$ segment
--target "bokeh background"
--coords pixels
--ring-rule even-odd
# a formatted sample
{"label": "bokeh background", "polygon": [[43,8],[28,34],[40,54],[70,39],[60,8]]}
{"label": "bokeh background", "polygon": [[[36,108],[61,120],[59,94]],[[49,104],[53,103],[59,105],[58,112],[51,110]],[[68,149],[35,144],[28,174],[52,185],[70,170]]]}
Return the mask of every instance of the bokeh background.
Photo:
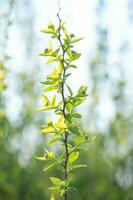
{"label": "bokeh background", "polygon": [[[83,116],[81,123],[86,134],[97,136],[95,141],[90,142],[88,150],[81,156],[81,160],[87,163],[88,167],[83,170],[77,170],[74,180],[74,183],[78,189],[71,196],[71,200],[133,200],[133,107],[132,105],[133,93],[133,6],[133,0],[60,0],[62,18],[66,23],[69,30],[76,35],[85,38],[76,47],[82,55],[81,59],[77,63],[79,69],[74,72],[70,83],[74,91],[82,84],[88,85],[89,93],[88,101],[78,109]],[[48,22],[58,23],[56,15],[58,11],[58,7],[57,0],[0,0],[0,200],[49,200],[49,192],[47,188],[50,182],[49,175],[57,176],[60,172],[54,169],[46,173],[43,172],[44,163],[35,160],[35,155],[42,154],[46,145],[47,138],[38,133],[41,125],[52,114],[38,113],[34,109],[40,105],[40,98],[43,88],[40,82],[47,73],[47,67],[43,58],[39,57],[39,53],[45,49],[49,41],[49,37],[39,32],[40,29],[47,27]]]}

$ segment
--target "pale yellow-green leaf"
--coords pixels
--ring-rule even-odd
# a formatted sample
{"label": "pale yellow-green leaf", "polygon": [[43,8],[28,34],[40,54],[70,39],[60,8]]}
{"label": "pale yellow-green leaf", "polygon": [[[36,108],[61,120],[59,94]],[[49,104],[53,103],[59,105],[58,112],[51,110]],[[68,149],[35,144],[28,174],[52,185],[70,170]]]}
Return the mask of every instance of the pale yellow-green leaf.
{"label": "pale yellow-green leaf", "polygon": [[49,145],[61,139],[61,136],[60,135],[56,135],[52,137],[48,143]]}
{"label": "pale yellow-green leaf", "polygon": [[45,160],[47,159],[43,156],[44,157],[40,157],[36,156],[35,158],[38,160],[44,161]]}
{"label": "pale yellow-green leaf", "polygon": [[46,134],[51,133],[55,133],[55,129],[52,127],[47,127],[49,128],[44,128],[40,130],[41,133],[45,133]]}
{"label": "pale yellow-green leaf", "polygon": [[75,141],[75,145],[77,145],[77,146],[83,143],[84,143],[85,139],[84,136],[80,135],[77,135],[75,138],[74,143]]}
{"label": "pale yellow-green leaf", "polygon": [[50,200],[56,200],[53,194],[52,193]]}
{"label": "pale yellow-green leaf", "polygon": [[67,111],[71,113],[73,109],[73,104],[69,103],[67,103],[66,106]]}
{"label": "pale yellow-green leaf", "polygon": [[44,111],[46,109],[44,108],[38,108],[35,110],[40,111]]}
{"label": "pale yellow-green leaf", "polygon": [[54,95],[51,101],[52,106],[56,106],[56,95]]}
{"label": "pale yellow-green leaf", "polygon": [[84,38],[76,38],[72,40],[72,43],[78,42],[79,41],[83,39]]}
{"label": "pale yellow-green leaf", "polygon": [[71,170],[80,168],[84,168],[88,166],[84,164],[76,164],[78,165],[73,165],[71,168]]}
{"label": "pale yellow-green leaf", "polygon": [[64,34],[68,37],[70,37],[70,35],[67,29],[63,27]]}
{"label": "pale yellow-green leaf", "polygon": [[53,48],[53,43],[51,42],[49,42],[49,48],[52,52],[53,50],[54,46]]}
{"label": "pale yellow-green leaf", "polygon": [[52,34],[53,32],[53,30],[49,28],[48,29],[44,29],[40,30],[40,32]]}
{"label": "pale yellow-green leaf", "polygon": [[63,69],[63,66],[61,62],[59,62],[59,65],[57,69],[58,71],[58,73],[62,73]]}
{"label": "pale yellow-green leaf", "polygon": [[58,75],[58,71],[55,67],[52,73],[52,75]]}
{"label": "pale yellow-green leaf", "polygon": [[79,152],[72,152],[69,157],[69,162],[72,163],[76,160],[77,160],[79,156]]}
{"label": "pale yellow-green leaf", "polygon": [[55,158],[55,156],[54,152],[48,152],[47,155],[48,159],[50,159],[53,158],[51,159]]}
{"label": "pale yellow-green leaf", "polygon": [[67,127],[67,125],[63,122],[58,122],[53,125],[57,128],[64,129],[68,128]]}
{"label": "pale yellow-green leaf", "polygon": [[48,59],[46,63],[47,64],[52,63],[50,62],[55,62],[56,60],[57,59],[52,57]]}
{"label": "pale yellow-green leaf", "polygon": [[63,188],[60,192],[60,196],[62,197],[64,195],[65,191]]}
{"label": "pale yellow-green leaf", "polygon": [[52,85],[53,86],[49,86],[44,89],[45,92],[50,92],[48,91],[56,90],[58,88],[56,86]]}
{"label": "pale yellow-green leaf", "polygon": [[42,95],[41,98],[45,106],[49,105],[50,103],[48,97],[46,95]]}
{"label": "pale yellow-green leaf", "polygon": [[50,177],[51,182],[55,185],[57,186],[61,186],[63,182],[61,179],[54,177]]}
{"label": "pale yellow-green leaf", "polygon": [[48,165],[44,167],[43,171],[46,171],[53,167],[56,163],[55,162],[53,163]]}

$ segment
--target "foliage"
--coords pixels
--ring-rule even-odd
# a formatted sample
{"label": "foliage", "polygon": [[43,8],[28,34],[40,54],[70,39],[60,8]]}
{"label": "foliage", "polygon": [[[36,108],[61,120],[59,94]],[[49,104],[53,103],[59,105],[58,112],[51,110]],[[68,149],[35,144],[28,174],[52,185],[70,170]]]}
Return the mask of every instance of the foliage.
{"label": "foliage", "polygon": [[[84,150],[83,144],[89,142],[88,136],[84,134],[76,118],[81,118],[81,115],[74,110],[87,99],[87,86],[81,86],[78,90],[76,94],[73,93],[72,89],[68,84],[68,79],[71,74],[71,68],[78,68],[74,63],[74,61],[80,58],[81,54],[73,50],[74,44],[83,38],[75,38],[74,34],[70,34],[66,28],[65,23],[61,21],[60,17],[58,14],[59,24],[56,28],[50,21],[47,29],[41,30],[41,32],[49,34],[53,40],[57,40],[59,44],[57,48],[54,49],[52,41],[49,43],[49,47],[44,50],[40,55],[47,58],[46,64],[53,63],[57,66],[53,70],[51,74],[47,75],[46,81],[41,82],[45,85],[44,92],[45,92],[42,96],[43,107],[38,109],[40,111],[49,110],[53,110],[57,117],[58,118],[56,122],[49,120],[46,125],[43,125],[40,131],[43,134],[50,134],[51,136],[48,142],[49,145],[53,145],[53,144],[58,142],[63,150],[61,150],[59,154],[46,150],[44,156],[35,158],[46,162],[44,169],[46,171],[54,166],[59,167],[62,173],[61,178],[51,177],[50,179],[53,185],[48,189],[55,190],[60,197],[64,197],[65,200],[67,200],[67,193],[74,190],[74,187],[71,186],[71,180],[74,169],[86,167],[86,164],[74,164],[79,157],[81,151]],[[55,91],[55,93],[50,100],[46,92]],[[56,198],[52,195],[51,199]]]}
{"label": "foliage", "polygon": [[5,91],[6,86],[5,81],[6,74],[6,70],[4,64],[2,63],[0,63],[0,94],[4,89]]}

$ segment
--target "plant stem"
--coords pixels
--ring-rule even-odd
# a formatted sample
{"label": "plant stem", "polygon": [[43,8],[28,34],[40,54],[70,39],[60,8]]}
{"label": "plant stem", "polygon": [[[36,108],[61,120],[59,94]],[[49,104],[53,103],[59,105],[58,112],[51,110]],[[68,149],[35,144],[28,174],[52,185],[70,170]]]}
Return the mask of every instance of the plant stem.
{"label": "plant stem", "polygon": [[[63,104],[62,113],[63,111],[64,119],[66,119],[66,115],[65,110],[66,107],[65,94],[64,88],[65,82],[64,80],[67,67],[66,69],[64,61],[65,58],[65,55],[66,51],[63,45],[61,38],[61,19],[59,15],[60,11],[60,7],[59,10],[59,11],[57,15],[57,16],[59,20],[59,32],[58,39],[61,46],[62,52],[62,59],[63,73],[62,78],[61,93]],[[65,156],[64,171],[64,180],[66,181],[68,177],[67,165],[69,156],[68,147],[68,134],[69,133],[65,132],[64,144],[65,148]],[[67,200],[68,199],[68,195],[66,189],[64,195],[64,200]]]}

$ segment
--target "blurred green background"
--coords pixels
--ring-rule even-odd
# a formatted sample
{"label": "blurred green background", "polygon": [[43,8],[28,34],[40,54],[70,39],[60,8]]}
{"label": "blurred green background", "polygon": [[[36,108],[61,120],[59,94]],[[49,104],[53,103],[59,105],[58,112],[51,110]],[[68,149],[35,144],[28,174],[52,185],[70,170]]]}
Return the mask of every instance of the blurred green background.
{"label": "blurred green background", "polygon": [[[90,142],[88,150],[81,156],[81,160],[89,165],[85,170],[77,170],[74,178],[73,183],[78,189],[71,194],[71,200],[133,200],[133,136],[132,132],[133,126],[133,110],[132,101],[133,93],[132,89],[133,81],[132,69],[133,59],[133,0],[94,0],[93,2],[89,0],[84,1],[76,0],[62,0],[61,5],[62,9],[61,14],[69,29],[78,36],[84,37],[84,41],[76,48],[82,53],[82,60],[78,63],[79,67],[71,82],[71,86],[75,89],[83,83],[88,85],[90,95],[86,104],[78,110],[83,114],[82,126],[86,134],[97,136],[95,141]],[[39,33],[39,29],[46,27],[49,20],[58,23],[56,16],[58,8],[56,0],[0,0],[0,88],[0,200],[49,200],[49,195],[48,186],[50,183],[49,176],[58,176],[59,170],[51,170],[45,174],[43,171],[44,163],[35,160],[35,155],[39,155],[43,153],[46,143],[46,139],[39,132],[40,126],[45,120],[49,116],[44,113],[38,113],[34,110],[40,103],[40,97],[43,89],[40,83],[47,71],[44,61],[38,55],[45,47],[49,40],[48,37]]]}

